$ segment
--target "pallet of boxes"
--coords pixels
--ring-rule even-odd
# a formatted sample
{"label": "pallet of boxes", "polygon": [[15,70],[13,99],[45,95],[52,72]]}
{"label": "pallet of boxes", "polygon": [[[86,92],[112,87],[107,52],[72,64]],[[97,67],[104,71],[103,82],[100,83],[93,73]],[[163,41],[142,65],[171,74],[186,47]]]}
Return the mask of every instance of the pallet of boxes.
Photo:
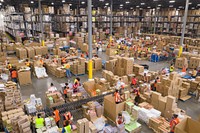
{"label": "pallet of boxes", "polygon": [[181,69],[185,66],[187,69],[188,67],[188,62],[187,58],[181,57],[180,58],[176,58],[175,67]]}
{"label": "pallet of boxes", "polygon": [[0,118],[3,123],[4,128],[9,132],[20,133],[32,133],[32,132],[30,128],[30,124],[29,117],[24,113],[22,108],[20,108],[16,109],[7,111],[1,112],[1,118]]}
{"label": "pallet of boxes", "polygon": [[78,58],[78,60],[74,61],[70,67],[70,69],[72,73],[72,74],[77,75],[81,75],[85,74],[85,59],[83,58]]}
{"label": "pallet of boxes", "polygon": [[66,102],[65,101],[63,98],[61,93],[60,92],[56,92],[52,93],[47,92],[46,95],[46,106],[50,108],[55,107],[61,105],[62,105]]}

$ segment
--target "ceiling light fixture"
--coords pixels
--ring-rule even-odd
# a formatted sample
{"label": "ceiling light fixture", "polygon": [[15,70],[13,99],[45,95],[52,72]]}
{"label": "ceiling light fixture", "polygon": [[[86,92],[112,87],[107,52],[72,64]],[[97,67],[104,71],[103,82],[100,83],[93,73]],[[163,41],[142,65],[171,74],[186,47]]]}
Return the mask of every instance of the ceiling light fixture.
{"label": "ceiling light fixture", "polygon": [[121,5],[119,8],[123,8]]}
{"label": "ceiling light fixture", "polygon": [[62,3],[65,3],[65,0],[62,0]]}
{"label": "ceiling light fixture", "polygon": [[158,0],[152,0],[156,2],[156,1],[160,1]]}
{"label": "ceiling light fixture", "polygon": [[109,3],[104,4],[107,5],[109,5]]}
{"label": "ceiling light fixture", "polygon": [[160,8],[161,7],[157,7],[158,11]]}
{"label": "ceiling light fixture", "polygon": [[141,3],[141,5],[145,5],[145,3]]}
{"label": "ceiling light fixture", "polygon": [[143,10],[143,8],[138,8],[141,10]]}
{"label": "ceiling light fixture", "polygon": [[136,6],[138,8],[141,6]]}
{"label": "ceiling light fixture", "polygon": [[32,5],[34,2],[35,1],[31,1]]}
{"label": "ceiling light fixture", "polygon": [[169,7],[173,7],[173,5],[169,5]]}
{"label": "ceiling light fixture", "polygon": [[72,4],[69,4],[69,6],[72,6]]}
{"label": "ceiling light fixture", "polygon": [[53,1],[51,4],[52,5],[54,5]]}
{"label": "ceiling light fixture", "polygon": [[121,8],[123,5],[124,4],[120,4]]}
{"label": "ceiling light fixture", "polygon": [[190,8],[193,10],[196,8],[194,7]]}
{"label": "ceiling light fixture", "polygon": [[193,3],[190,2],[187,4],[191,5]]}
{"label": "ceiling light fixture", "polygon": [[84,0],[83,2],[82,0],[81,4],[85,4]]}
{"label": "ceiling light fixture", "polygon": [[163,5],[159,4],[158,7],[161,7]]}
{"label": "ceiling light fixture", "polygon": [[3,3],[0,3],[0,7],[2,4]]}
{"label": "ceiling light fixture", "polygon": [[200,4],[197,4],[197,6],[200,6]]}
{"label": "ceiling light fixture", "polygon": [[124,3],[128,4],[131,2],[127,1]]}
{"label": "ceiling light fixture", "polygon": [[181,6],[177,7],[180,8],[184,8]]}
{"label": "ceiling light fixture", "polygon": [[133,7],[129,8],[132,9],[133,9]]}
{"label": "ceiling light fixture", "polygon": [[175,3],[175,0],[170,0],[169,3]]}

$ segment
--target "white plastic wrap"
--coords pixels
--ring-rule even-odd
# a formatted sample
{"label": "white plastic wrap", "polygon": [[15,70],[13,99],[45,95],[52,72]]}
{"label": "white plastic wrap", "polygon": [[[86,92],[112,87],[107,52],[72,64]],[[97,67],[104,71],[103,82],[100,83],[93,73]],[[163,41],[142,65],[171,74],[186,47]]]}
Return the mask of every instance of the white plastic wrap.
{"label": "white plastic wrap", "polygon": [[48,77],[47,72],[46,74],[46,69],[43,67],[35,67],[35,73],[38,79],[39,78]]}
{"label": "white plastic wrap", "polygon": [[8,75],[3,73],[1,75],[2,80],[6,81],[7,83],[8,79]]}
{"label": "white plastic wrap", "polygon": [[122,115],[124,118],[124,120],[125,124],[129,124],[131,122],[131,118],[128,112],[124,111],[123,110]]}
{"label": "white plastic wrap", "polygon": [[148,110],[144,108],[140,108],[138,111],[138,118],[146,123],[148,123],[150,118],[158,118],[161,114],[161,112],[157,110],[154,109]]}
{"label": "white plastic wrap", "polygon": [[34,105],[35,107],[36,103],[36,98],[34,94],[31,94],[30,97],[30,104]]}
{"label": "white plastic wrap", "polygon": [[50,118],[45,118],[45,124],[47,129],[51,127],[51,122]]}
{"label": "white plastic wrap", "polygon": [[97,131],[99,131],[103,130],[104,126],[105,126],[105,122],[104,119],[100,118],[98,118],[94,123],[94,124],[97,129]]}
{"label": "white plastic wrap", "polygon": [[35,113],[36,111],[36,107],[31,104],[26,104],[25,107],[26,105],[26,109],[28,113]]}

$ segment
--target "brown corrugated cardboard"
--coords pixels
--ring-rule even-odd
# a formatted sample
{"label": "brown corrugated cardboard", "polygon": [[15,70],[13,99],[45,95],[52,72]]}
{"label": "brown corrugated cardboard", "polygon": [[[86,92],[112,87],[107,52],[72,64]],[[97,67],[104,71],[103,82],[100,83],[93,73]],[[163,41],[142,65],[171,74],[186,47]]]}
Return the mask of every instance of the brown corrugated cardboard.
{"label": "brown corrugated cardboard", "polygon": [[110,119],[114,122],[115,121],[118,114],[120,112],[124,110],[124,104],[125,104],[124,102],[117,104],[116,104],[113,96],[111,95],[107,95],[109,96],[105,96],[104,99],[104,115]]}

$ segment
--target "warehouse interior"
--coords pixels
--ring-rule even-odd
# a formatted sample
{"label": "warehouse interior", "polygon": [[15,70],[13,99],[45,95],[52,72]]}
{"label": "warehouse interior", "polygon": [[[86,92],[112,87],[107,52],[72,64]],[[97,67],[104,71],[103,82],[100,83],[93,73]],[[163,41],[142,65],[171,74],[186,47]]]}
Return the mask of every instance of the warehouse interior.
{"label": "warehouse interior", "polygon": [[155,133],[198,133],[200,129],[200,35],[200,0],[194,0],[75,0],[0,0],[0,122],[0,132],[13,133]]}

